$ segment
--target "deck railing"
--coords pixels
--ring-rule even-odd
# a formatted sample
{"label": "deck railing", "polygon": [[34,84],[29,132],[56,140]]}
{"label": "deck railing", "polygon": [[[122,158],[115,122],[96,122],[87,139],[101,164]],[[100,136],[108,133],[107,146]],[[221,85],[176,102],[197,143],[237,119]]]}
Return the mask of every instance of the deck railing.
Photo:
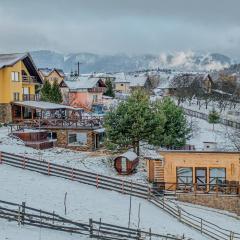
{"label": "deck railing", "polygon": [[14,123],[20,125],[31,127],[47,129],[50,128],[73,128],[71,129],[78,128],[91,128],[102,127],[103,125],[103,117],[95,117],[89,116],[91,117],[72,118],[61,119],[61,118],[49,118],[37,119],[39,118],[31,119],[26,119],[14,118]]}
{"label": "deck railing", "polygon": [[22,75],[22,82],[27,83],[33,83],[37,82],[37,80],[35,76]]}
{"label": "deck railing", "polygon": [[51,176],[53,176],[75,181],[102,189],[119,192],[119,193],[126,194],[145,199],[152,203],[181,222],[191,227],[212,239],[219,240],[240,240],[240,233],[235,232],[225,228],[221,227],[214,223],[202,218],[188,212],[169,200],[159,195],[159,192],[147,185],[123,180],[117,178],[106,176],[69,167],[44,161],[41,161],[23,156],[4,152],[0,152],[0,164],[3,163],[11,166],[28,170]]}

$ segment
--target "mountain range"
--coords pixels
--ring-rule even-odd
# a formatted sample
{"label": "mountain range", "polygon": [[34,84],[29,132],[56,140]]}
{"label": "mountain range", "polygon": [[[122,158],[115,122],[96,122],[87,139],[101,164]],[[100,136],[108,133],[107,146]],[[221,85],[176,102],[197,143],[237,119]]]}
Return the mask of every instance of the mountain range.
{"label": "mountain range", "polygon": [[41,50],[39,51],[34,51],[30,52],[32,57],[38,68],[60,68],[69,73],[77,70],[77,62],[80,62],[80,73],[103,72],[125,72],[153,68],[168,68],[185,71],[204,71],[219,70],[230,66],[236,62],[227,56],[217,53],[200,54],[190,51],[156,55],[150,54],[146,54],[130,56],[126,54],[105,55],[89,53],[78,53],[64,54],[46,50]]}

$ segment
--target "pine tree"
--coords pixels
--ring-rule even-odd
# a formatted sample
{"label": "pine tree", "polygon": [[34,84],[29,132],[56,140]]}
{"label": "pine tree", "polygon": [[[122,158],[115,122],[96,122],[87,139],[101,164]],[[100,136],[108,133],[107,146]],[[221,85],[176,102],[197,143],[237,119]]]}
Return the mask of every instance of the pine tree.
{"label": "pine tree", "polygon": [[41,87],[40,96],[41,101],[48,101],[50,100],[51,92],[51,85],[47,79],[44,83],[42,89]]}
{"label": "pine tree", "polygon": [[178,106],[169,98],[166,98],[160,102],[156,102],[154,105],[155,113],[159,112],[163,114],[164,114],[165,118],[164,131],[162,134],[154,134],[154,137],[153,140],[149,142],[156,145],[161,145],[167,147],[180,147],[185,145],[188,138],[191,130],[188,126],[187,120],[184,113],[182,109]]}
{"label": "pine tree", "polygon": [[113,89],[112,81],[109,79],[107,79],[105,84],[106,84],[107,89],[104,95],[112,97],[116,96],[115,95]]}
{"label": "pine tree", "polygon": [[63,100],[61,90],[57,81],[55,80],[51,88],[50,95],[50,102],[57,103],[62,103]]}
{"label": "pine tree", "polygon": [[214,109],[209,113],[208,118],[208,122],[213,124],[213,131],[214,129],[215,124],[219,123],[220,117],[218,112]]}
{"label": "pine tree", "polygon": [[155,133],[159,134],[163,131],[164,121],[164,117],[161,113],[154,115],[152,110],[150,104],[149,96],[142,90],[135,90],[126,102],[121,102],[117,108],[112,110],[106,114],[105,120],[105,124],[107,139],[107,146],[113,149],[126,149],[132,147],[135,151],[139,156],[140,141],[147,141],[154,138]]}

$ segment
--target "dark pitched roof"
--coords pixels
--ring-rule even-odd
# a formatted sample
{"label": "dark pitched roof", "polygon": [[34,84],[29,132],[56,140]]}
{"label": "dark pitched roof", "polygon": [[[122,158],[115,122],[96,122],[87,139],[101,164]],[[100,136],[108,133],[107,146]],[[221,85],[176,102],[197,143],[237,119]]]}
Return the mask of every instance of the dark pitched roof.
{"label": "dark pitched roof", "polygon": [[5,68],[3,67],[8,67],[12,66],[17,63],[17,62],[22,60],[24,64],[28,70],[30,75],[35,76],[38,82],[38,83],[42,84],[42,79],[38,72],[36,67],[30,54],[28,53],[15,53],[11,54],[0,54],[0,69]]}

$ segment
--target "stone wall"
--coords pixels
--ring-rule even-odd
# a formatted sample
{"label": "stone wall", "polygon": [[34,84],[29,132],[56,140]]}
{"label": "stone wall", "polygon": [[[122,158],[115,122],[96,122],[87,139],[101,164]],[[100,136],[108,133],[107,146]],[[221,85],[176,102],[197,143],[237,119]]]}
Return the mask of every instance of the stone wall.
{"label": "stone wall", "polygon": [[177,194],[177,199],[180,201],[196,204],[208,207],[215,208],[219,209],[224,210],[235,213],[238,215],[240,215],[240,196],[236,196],[218,195],[208,195],[200,194],[202,195],[186,194]]}
{"label": "stone wall", "polygon": [[7,123],[12,121],[11,105],[9,104],[0,104],[0,123]]}
{"label": "stone wall", "polygon": [[81,132],[87,132],[87,144],[83,146],[74,146],[68,145],[68,131],[70,131],[65,129],[57,130],[53,129],[48,131],[56,132],[57,136],[57,146],[60,147],[66,148],[79,151],[93,151],[94,149],[94,135],[95,135],[93,131],[91,130],[71,130],[72,133],[72,131]]}

